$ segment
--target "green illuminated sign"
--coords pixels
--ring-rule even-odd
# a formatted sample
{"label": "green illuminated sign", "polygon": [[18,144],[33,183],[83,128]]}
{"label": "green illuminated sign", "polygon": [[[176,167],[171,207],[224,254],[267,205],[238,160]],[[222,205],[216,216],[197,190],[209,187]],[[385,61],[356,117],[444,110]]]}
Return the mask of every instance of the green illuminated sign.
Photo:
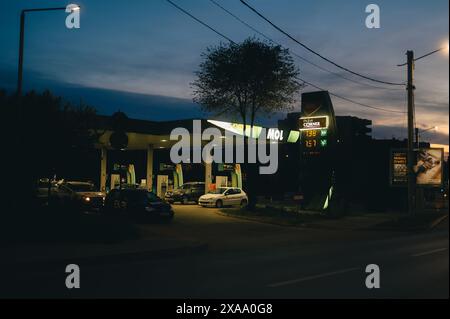
{"label": "green illuminated sign", "polygon": [[289,143],[296,143],[298,140],[300,136],[300,132],[298,131],[290,131],[287,141]]}

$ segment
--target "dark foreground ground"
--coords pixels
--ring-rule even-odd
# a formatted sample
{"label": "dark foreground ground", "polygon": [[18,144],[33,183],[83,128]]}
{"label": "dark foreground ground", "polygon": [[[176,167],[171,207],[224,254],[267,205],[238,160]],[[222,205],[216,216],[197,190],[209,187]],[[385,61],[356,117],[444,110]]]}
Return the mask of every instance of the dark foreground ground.
{"label": "dark foreground ground", "polygon": [[[2,298],[27,297],[35,298],[56,297],[72,298],[89,297],[199,298],[449,298],[449,252],[448,219],[432,231],[417,233],[390,232],[369,230],[365,231],[310,229],[278,226],[233,218],[217,214],[215,209],[206,209],[191,205],[186,206],[176,205],[176,217],[172,225],[141,225],[144,232],[188,240],[200,240],[208,245],[208,250],[192,254],[132,261],[125,258],[110,264],[79,264],[81,271],[81,288],[69,290],[65,287],[65,266],[33,267],[10,269],[2,272],[0,293]],[[369,290],[365,284],[366,274],[365,269],[368,264],[377,264],[381,271],[381,288]]]}

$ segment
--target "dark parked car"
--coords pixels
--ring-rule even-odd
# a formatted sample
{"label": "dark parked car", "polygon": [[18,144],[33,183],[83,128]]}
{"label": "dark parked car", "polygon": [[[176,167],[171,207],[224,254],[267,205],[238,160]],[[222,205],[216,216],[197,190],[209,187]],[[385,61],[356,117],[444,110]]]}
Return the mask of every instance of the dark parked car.
{"label": "dark parked car", "polygon": [[82,211],[99,211],[102,209],[105,197],[105,193],[97,191],[94,184],[89,182],[71,181],[66,181],[58,184],[52,196],[53,202],[62,206],[76,209]]}
{"label": "dark parked car", "polygon": [[165,200],[171,203],[176,202],[180,202],[186,204],[189,202],[194,202],[198,203],[198,199],[205,194],[205,182],[190,182],[182,185],[178,188],[172,191],[166,192],[165,196]]}
{"label": "dark parked car", "polygon": [[174,213],[170,204],[166,203],[152,192],[145,189],[129,188],[123,189],[114,189],[109,192],[105,200],[104,212],[108,215],[121,216],[128,217],[137,220],[162,220],[169,221],[173,219]]}

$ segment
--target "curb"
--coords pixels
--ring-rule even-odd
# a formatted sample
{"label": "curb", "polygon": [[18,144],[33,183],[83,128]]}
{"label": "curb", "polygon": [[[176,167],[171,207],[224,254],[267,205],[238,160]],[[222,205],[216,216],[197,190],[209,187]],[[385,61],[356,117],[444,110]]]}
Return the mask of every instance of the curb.
{"label": "curb", "polygon": [[208,251],[208,244],[204,243],[200,243],[196,245],[172,248],[138,252],[117,254],[69,258],[58,259],[39,261],[31,261],[6,264],[0,264],[0,269],[7,269],[20,270],[25,268],[29,270],[31,266],[33,270],[39,269],[65,266],[69,264],[75,264],[87,266],[91,266],[102,265],[112,263],[119,264],[145,260],[152,257],[159,258],[169,258],[204,252]]}
{"label": "curb", "polygon": [[434,221],[429,225],[428,230],[431,230],[435,228],[436,227],[447,218],[450,216],[447,214],[439,218]]}

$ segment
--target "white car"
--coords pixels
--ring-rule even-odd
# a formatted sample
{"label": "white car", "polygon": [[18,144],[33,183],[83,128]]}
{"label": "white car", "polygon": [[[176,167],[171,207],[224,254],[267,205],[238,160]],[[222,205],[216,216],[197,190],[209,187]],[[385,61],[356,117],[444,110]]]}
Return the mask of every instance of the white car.
{"label": "white car", "polygon": [[232,205],[238,205],[242,207],[246,206],[248,202],[248,198],[246,194],[243,190],[239,188],[229,187],[220,187],[215,190],[208,193],[200,197],[198,202],[200,206],[207,207],[207,206],[220,208],[220,207]]}

